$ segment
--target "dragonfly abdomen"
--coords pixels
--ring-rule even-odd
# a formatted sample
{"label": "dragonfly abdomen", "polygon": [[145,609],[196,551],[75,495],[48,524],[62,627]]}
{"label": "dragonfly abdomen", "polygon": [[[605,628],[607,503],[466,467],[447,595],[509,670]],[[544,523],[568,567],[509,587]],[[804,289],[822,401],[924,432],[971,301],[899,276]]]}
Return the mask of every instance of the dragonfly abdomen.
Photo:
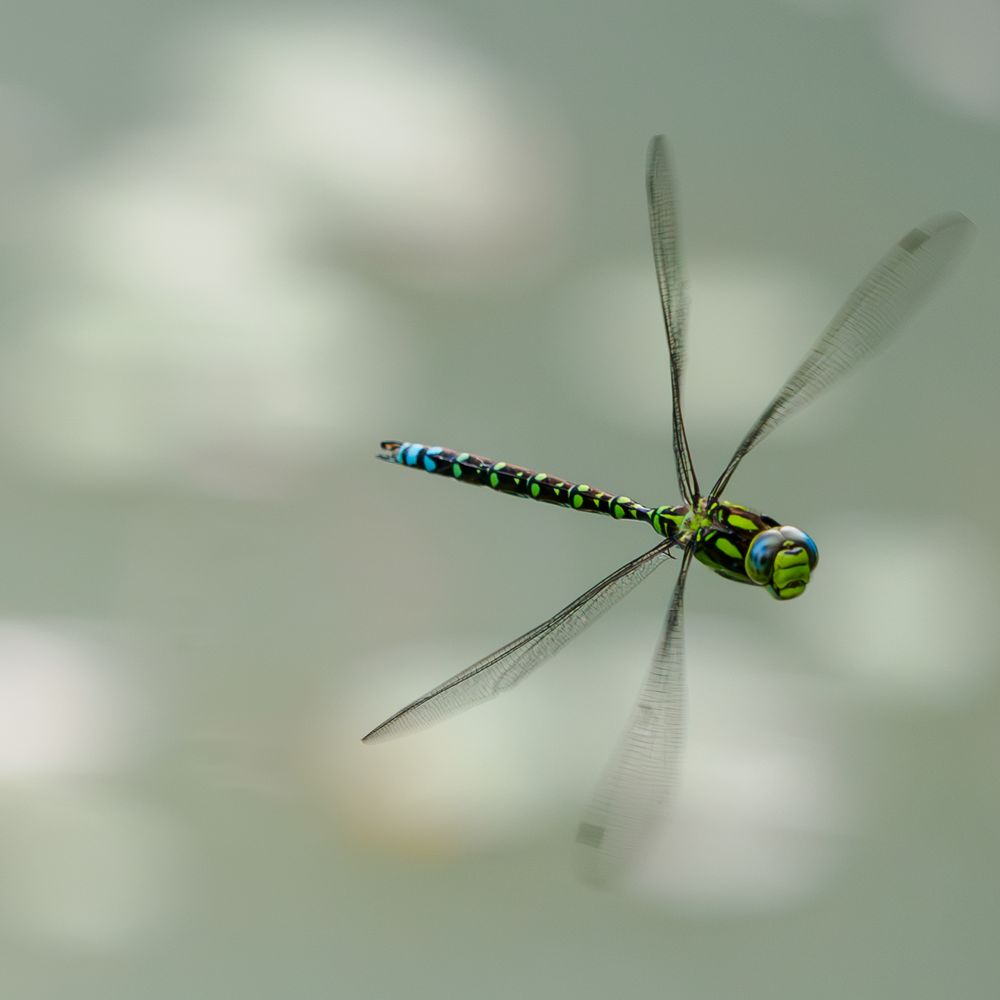
{"label": "dragonfly abdomen", "polygon": [[407,442],[386,441],[381,443],[382,453],[379,458],[476,485],[486,486],[496,491],[576,510],[603,514],[621,520],[634,520],[650,524],[665,537],[673,537],[687,509],[665,506],[652,508],[642,505],[626,496],[611,494],[585,484],[575,484],[558,477],[501,461],[497,462],[481,456],[440,447]]}

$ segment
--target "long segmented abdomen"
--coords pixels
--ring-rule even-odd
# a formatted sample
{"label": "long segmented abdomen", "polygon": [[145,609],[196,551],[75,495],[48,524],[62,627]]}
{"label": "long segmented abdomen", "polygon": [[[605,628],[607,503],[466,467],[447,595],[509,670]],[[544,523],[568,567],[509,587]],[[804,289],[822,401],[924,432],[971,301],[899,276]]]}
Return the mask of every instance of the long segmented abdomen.
{"label": "long segmented abdomen", "polygon": [[648,523],[659,533],[668,538],[673,538],[687,511],[686,507],[646,507],[626,496],[610,494],[585,484],[577,485],[554,476],[504,462],[498,462],[466,452],[457,452],[446,448],[407,442],[383,441],[380,459],[415,468],[475,485],[487,486],[496,491],[582,511],[602,514],[622,520],[626,519]]}

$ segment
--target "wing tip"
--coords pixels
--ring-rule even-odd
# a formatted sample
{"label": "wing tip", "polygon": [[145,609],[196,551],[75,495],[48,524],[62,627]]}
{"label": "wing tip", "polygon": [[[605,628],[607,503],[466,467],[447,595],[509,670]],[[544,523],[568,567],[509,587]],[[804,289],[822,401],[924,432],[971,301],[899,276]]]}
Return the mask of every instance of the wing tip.
{"label": "wing tip", "polygon": [[420,699],[399,711],[375,727],[362,738],[362,742],[368,745],[387,741],[391,739],[422,728],[430,724],[431,720],[419,715],[415,716],[411,714],[412,710],[420,706],[426,699]]}
{"label": "wing tip", "polygon": [[393,731],[392,725],[397,716],[393,716],[378,725],[361,738],[361,742],[368,745],[383,741],[386,738],[391,735]]}
{"label": "wing tip", "polygon": [[667,158],[667,140],[665,134],[658,133],[653,135],[649,141],[647,148],[647,169],[651,169],[656,162]]}
{"label": "wing tip", "polygon": [[898,242],[898,247],[907,252],[913,254],[931,239],[949,230],[954,230],[954,235],[962,240],[969,240],[974,233],[976,228],[969,218],[957,211],[949,211],[935,216],[906,233]]}
{"label": "wing tip", "polygon": [[372,745],[384,741],[392,732],[387,730],[388,723],[383,723],[376,727],[361,738],[361,742],[366,745]]}

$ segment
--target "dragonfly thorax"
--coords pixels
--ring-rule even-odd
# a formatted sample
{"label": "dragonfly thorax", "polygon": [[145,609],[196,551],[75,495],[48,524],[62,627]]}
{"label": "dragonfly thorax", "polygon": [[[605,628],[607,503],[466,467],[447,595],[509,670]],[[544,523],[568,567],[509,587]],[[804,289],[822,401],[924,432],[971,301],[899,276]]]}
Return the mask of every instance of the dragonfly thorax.
{"label": "dragonfly thorax", "polygon": [[688,515],[682,528],[694,550],[695,557],[714,571],[728,579],[766,587],[775,599],[786,600],[799,596],[803,592],[818,561],[818,549],[812,538],[798,528],[780,525],[775,519],[727,501],[708,501],[702,498]]}

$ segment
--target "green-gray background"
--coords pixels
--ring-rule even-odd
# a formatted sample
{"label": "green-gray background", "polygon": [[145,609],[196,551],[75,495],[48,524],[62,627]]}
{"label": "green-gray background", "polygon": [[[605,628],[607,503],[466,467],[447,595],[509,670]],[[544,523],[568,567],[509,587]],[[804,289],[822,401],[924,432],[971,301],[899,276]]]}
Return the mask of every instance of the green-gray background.
{"label": "green-gray background", "polygon": [[[14,998],[337,997],[993,997],[1000,983],[1000,817],[996,576],[997,267],[1000,238],[1000,14],[982,0],[774,0],[768,3],[436,3],[378,6],[48,2],[6,6],[0,31],[0,427],[0,993]],[[667,372],[646,231],[642,168],[647,137],[662,130],[673,146],[691,299],[689,429],[706,480],[865,270],[906,229],[940,210],[963,210],[979,227],[973,250],[890,351],[761,446],[732,481],[732,497],[808,529],[823,557],[807,596],[785,607],[696,570],[689,584],[690,741],[677,815],[624,894],[595,893],[574,879],[568,851],[578,813],[628,713],[671,589],[667,568],[518,691],[426,734],[368,749],[358,738],[400,704],[542,618],[654,540],[650,532],[445,485],[371,460],[382,436],[466,448],[658,503],[675,500],[668,442]]]}

